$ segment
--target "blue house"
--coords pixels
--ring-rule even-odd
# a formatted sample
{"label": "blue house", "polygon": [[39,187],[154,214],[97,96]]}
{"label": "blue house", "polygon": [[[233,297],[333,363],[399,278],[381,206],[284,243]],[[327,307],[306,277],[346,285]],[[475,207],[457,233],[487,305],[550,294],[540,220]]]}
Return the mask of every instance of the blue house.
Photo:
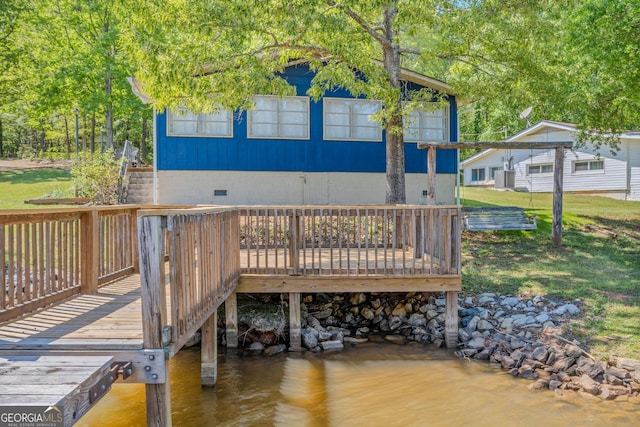
{"label": "blue house", "polygon": [[[280,98],[273,96],[254,96],[255,109],[248,111],[224,111],[214,114],[199,114],[186,111],[166,111],[157,114],[154,122],[156,204],[214,204],[237,205],[277,204],[379,204],[385,201],[385,131],[369,117],[382,107],[379,101],[355,98],[345,90],[328,91],[317,103],[306,95],[314,74],[307,66],[289,66],[282,75],[296,90],[296,96]],[[456,100],[449,86],[442,82],[404,69],[402,76],[407,91],[428,87],[448,94],[449,107],[432,112],[413,112],[405,127],[406,187],[407,204],[426,204],[427,174],[427,152],[417,148],[417,141],[457,141],[458,133]],[[438,150],[437,155],[436,201],[441,204],[453,204],[457,173],[457,150]]]}

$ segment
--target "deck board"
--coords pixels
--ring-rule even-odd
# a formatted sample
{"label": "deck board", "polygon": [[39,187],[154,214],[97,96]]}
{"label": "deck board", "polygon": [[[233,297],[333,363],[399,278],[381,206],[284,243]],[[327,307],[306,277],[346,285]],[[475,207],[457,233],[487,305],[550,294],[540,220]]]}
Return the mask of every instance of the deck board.
{"label": "deck board", "polygon": [[[32,407],[34,411],[41,414],[46,413],[54,417],[60,416],[63,426],[71,426],[95,404],[99,401],[101,395],[90,399],[89,394],[90,389],[106,376],[109,372],[113,358],[109,356],[73,356],[57,357],[43,356],[25,360],[18,357],[0,357],[0,412],[11,412],[13,408],[25,412],[20,407]],[[61,425],[52,421],[51,425]]]}
{"label": "deck board", "polygon": [[43,350],[83,350],[138,349],[142,348],[142,324],[139,275],[132,275],[111,284],[101,287],[96,295],[79,295],[59,304],[0,325],[0,350],[32,349]]}

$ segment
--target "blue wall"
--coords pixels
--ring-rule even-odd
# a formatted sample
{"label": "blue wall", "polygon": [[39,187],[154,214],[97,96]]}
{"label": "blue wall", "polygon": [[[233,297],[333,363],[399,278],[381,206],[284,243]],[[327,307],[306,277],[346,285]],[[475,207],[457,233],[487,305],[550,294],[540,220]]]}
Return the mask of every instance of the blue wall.
{"label": "blue wall", "polygon": [[[233,138],[181,137],[167,136],[167,122],[165,113],[158,113],[156,122],[158,170],[212,170],[269,171],[334,172],[385,172],[385,134],[382,142],[323,141],[323,111],[322,100],[316,102],[310,101],[310,140],[247,139],[246,112],[236,113],[234,119]],[[306,67],[288,67],[285,72],[285,76],[289,83],[296,87],[297,95],[305,96],[314,74]],[[426,173],[426,150],[418,150],[415,143],[405,143],[405,161],[407,173]],[[436,173],[456,173],[457,150],[437,150]],[[457,141],[457,107],[455,98],[450,97],[450,141]],[[352,97],[347,91],[341,90],[326,94],[332,97]]]}

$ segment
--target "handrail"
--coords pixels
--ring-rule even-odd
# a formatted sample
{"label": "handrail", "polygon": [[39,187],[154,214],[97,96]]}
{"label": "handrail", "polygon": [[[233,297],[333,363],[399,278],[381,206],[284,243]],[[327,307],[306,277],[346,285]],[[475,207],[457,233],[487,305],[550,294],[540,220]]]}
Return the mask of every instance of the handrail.
{"label": "handrail", "polygon": [[137,206],[117,206],[115,207],[68,208],[56,209],[0,211],[0,287],[4,287],[4,295],[0,296],[0,321],[7,320],[79,293],[95,293],[99,284],[136,271],[138,267],[135,219]]}
{"label": "handrail", "polygon": [[295,207],[254,206],[240,208],[241,246],[243,250],[242,272],[250,274],[355,275],[411,275],[460,274],[459,248],[460,244],[460,209],[456,206],[387,206],[381,205],[365,206],[317,206]]}

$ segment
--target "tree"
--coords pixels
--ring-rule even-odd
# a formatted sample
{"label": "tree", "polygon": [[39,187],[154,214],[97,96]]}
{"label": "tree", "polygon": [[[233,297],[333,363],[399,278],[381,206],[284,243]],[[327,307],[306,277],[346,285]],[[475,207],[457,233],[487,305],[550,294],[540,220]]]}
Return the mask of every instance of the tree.
{"label": "tree", "polygon": [[[292,89],[276,74],[291,62],[308,63],[316,73],[309,95],[317,99],[327,90],[337,87],[345,88],[355,95],[381,100],[384,108],[379,117],[386,131],[387,203],[405,203],[403,116],[408,110],[440,96],[427,89],[403,95],[399,76],[404,56],[422,57],[422,51],[411,43],[411,35],[423,27],[431,29],[448,11],[439,7],[443,1],[326,1],[230,0],[215,2],[198,2],[187,7],[180,1],[137,0],[123,3],[123,12],[129,15],[125,39],[139,67],[136,75],[157,109],[183,104],[194,110],[206,111],[218,108],[250,108],[251,96],[257,93],[284,95],[292,93]],[[451,1],[448,7],[454,11],[457,1]]]}

